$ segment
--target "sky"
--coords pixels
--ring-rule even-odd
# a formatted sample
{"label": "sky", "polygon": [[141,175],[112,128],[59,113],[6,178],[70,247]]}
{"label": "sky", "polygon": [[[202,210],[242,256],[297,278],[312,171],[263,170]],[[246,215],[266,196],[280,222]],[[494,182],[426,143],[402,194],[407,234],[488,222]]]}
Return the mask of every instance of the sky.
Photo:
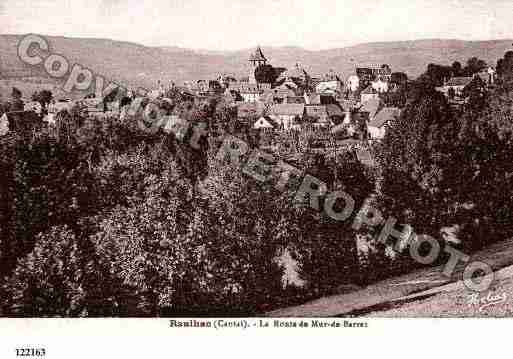
{"label": "sky", "polygon": [[263,46],[298,46],[313,50],[342,47],[367,42],[407,40],[438,38],[470,40],[485,40],[513,38],[513,27],[512,22],[513,0],[288,0],[50,0],[0,0],[0,34],[20,34],[31,33],[77,37],[107,38],[135,42],[150,46],[176,46],[196,49],[223,50],[244,49],[259,44]]}

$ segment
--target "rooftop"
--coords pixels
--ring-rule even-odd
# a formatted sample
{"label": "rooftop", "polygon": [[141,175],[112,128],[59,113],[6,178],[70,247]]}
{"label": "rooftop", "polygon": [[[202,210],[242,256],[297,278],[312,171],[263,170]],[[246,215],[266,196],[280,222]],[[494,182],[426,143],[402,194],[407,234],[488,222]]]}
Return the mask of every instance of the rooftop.
{"label": "rooftop", "polygon": [[266,125],[266,121],[272,128],[277,128],[279,127],[279,123],[275,121],[275,120],[268,116],[262,116],[256,120],[254,126],[258,124],[256,123],[260,124],[260,127],[265,127],[269,128],[269,126],[264,126]]}
{"label": "rooftop", "polygon": [[449,81],[445,83],[445,86],[465,86],[469,84],[472,81],[473,77],[454,77],[449,80]]}
{"label": "rooftop", "polygon": [[263,53],[260,46],[258,46],[255,52],[255,53],[250,56],[249,61],[267,61],[267,60],[263,54]]}

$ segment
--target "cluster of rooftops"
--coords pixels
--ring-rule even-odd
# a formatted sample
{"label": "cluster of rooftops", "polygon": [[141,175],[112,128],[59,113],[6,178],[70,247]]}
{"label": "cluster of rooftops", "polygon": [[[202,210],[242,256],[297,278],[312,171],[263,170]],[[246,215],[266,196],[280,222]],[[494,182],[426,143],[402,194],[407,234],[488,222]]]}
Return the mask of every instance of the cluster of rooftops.
{"label": "cluster of rooftops", "polygon": [[[345,83],[338,74],[331,70],[323,76],[319,77],[310,76],[306,70],[298,63],[289,70],[282,69],[275,83],[264,83],[256,81],[254,73],[256,67],[267,64],[268,60],[259,45],[249,57],[250,68],[249,76],[238,79],[232,76],[221,76],[216,80],[187,83],[182,86],[173,86],[178,90],[192,99],[208,95],[214,92],[222,95],[237,108],[238,118],[242,121],[254,121],[248,124],[257,129],[283,130],[300,129],[305,125],[336,130],[349,127],[356,122],[364,120],[372,138],[379,139],[383,137],[387,125],[401,114],[398,108],[385,106],[380,97],[381,93],[395,90],[391,81],[392,69],[387,65],[375,65],[364,67],[355,67],[355,73],[349,77]],[[488,69],[472,77],[453,77],[437,89],[447,95],[453,90],[457,94],[477,76],[487,83],[493,82],[494,72]],[[84,100],[90,112],[102,111],[102,103],[97,103],[99,99]],[[49,106],[50,113],[56,113],[59,109],[69,107],[71,101],[57,101]],[[38,103],[30,102],[25,105],[25,111],[41,111]]]}

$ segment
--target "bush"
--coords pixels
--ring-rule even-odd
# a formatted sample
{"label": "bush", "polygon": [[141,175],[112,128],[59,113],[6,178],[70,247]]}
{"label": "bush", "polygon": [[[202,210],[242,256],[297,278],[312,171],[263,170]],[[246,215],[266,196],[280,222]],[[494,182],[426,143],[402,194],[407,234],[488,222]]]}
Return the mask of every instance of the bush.
{"label": "bush", "polygon": [[90,296],[86,291],[87,289],[86,281],[91,267],[94,266],[92,258],[86,258],[74,233],[69,228],[65,227],[55,227],[45,234],[38,236],[33,250],[25,257],[20,259],[14,271],[3,286],[6,301],[3,305],[3,313],[9,316],[48,317],[57,316],[87,316]]}

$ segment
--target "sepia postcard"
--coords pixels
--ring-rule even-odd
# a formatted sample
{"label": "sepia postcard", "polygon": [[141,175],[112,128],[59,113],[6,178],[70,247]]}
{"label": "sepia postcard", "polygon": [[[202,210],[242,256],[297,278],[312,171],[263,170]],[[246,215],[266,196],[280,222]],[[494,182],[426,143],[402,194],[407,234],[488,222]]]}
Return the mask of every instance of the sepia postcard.
{"label": "sepia postcard", "polygon": [[[0,0],[0,339],[0,358],[133,358],[214,355],[214,348],[229,356],[336,356],[338,339],[345,355],[383,355],[385,351],[431,358],[441,352],[458,357],[504,355],[505,335],[513,329],[513,114],[513,3],[509,0],[259,0],[74,0]],[[477,344],[495,339],[494,349]],[[429,350],[419,350],[420,337]],[[452,345],[460,341],[468,344],[463,348]]]}

